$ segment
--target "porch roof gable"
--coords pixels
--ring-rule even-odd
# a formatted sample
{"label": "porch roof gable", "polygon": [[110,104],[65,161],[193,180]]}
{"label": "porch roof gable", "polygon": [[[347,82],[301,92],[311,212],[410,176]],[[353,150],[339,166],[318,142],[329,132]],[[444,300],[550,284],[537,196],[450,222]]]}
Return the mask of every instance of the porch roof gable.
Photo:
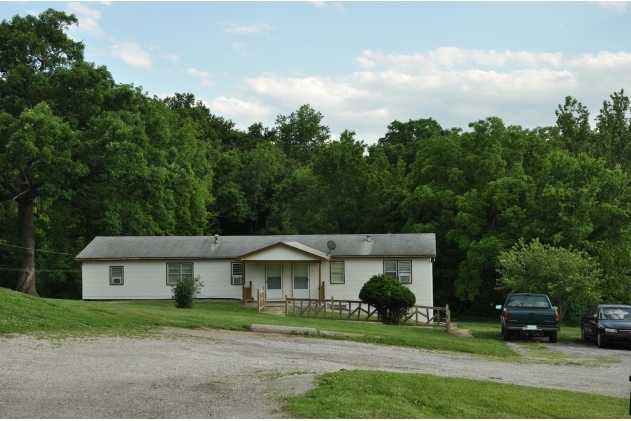
{"label": "porch roof gable", "polygon": [[237,256],[236,259],[248,261],[292,261],[317,260],[322,261],[330,259],[330,256],[320,251],[295,241],[282,241],[271,245],[257,249],[240,256]]}

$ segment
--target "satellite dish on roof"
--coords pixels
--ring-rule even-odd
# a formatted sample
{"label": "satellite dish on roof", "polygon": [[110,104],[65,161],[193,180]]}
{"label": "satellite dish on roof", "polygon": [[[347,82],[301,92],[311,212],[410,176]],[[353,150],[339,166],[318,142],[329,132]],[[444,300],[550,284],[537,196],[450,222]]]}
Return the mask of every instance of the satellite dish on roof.
{"label": "satellite dish on roof", "polygon": [[333,240],[329,240],[327,243],[327,246],[329,250],[329,255],[332,250],[335,250],[336,246],[336,244]]}

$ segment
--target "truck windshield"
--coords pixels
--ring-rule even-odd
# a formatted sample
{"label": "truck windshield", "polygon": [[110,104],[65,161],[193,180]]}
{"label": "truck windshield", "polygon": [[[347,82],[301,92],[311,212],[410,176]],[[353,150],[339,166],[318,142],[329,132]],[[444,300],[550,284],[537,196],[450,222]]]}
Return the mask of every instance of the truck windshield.
{"label": "truck windshield", "polygon": [[550,305],[544,297],[530,296],[512,296],[507,304],[507,307],[519,307],[550,308]]}

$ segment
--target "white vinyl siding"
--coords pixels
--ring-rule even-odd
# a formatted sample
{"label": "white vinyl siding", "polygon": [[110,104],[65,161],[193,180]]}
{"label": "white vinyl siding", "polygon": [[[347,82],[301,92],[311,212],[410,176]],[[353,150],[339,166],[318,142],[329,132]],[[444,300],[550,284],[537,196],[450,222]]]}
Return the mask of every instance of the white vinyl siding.
{"label": "white vinyl siding", "polygon": [[124,283],[124,270],[123,266],[110,266],[110,285],[123,285]]}
{"label": "white vinyl siding", "polygon": [[332,261],[330,264],[331,275],[330,276],[330,284],[345,284],[344,274],[345,276],[344,269],[344,261]]}
{"label": "white vinyl siding", "polygon": [[[172,299],[172,286],[166,283],[166,263],[179,263],[167,260],[120,260],[116,261],[82,261],[82,297],[86,300],[113,300]],[[326,283],[326,298],[358,300],[359,291],[372,276],[383,273],[385,258],[362,258],[344,257],[344,284],[335,284],[330,282],[331,269],[329,261],[308,263],[310,276],[309,289],[310,297],[318,297],[318,288],[322,280]],[[240,300],[242,296],[242,285],[232,285],[230,281],[232,258],[192,261],[195,276],[199,275],[204,285],[198,298]],[[432,264],[430,258],[408,258],[412,268],[412,283],[405,285],[416,295],[416,305],[433,306]],[[243,262],[243,282],[252,282],[252,291],[265,289],[267,262]],[[293,277],[292,265],[288,262],[282,265],[282,275],[276,271],[276,276],[282,276],[282,299],[286,293],[291,296]],[[109,284],[110,266],[124,266],[124,285],[114,287]]]}
{"label": "white vinyl siding", "polygon": [[412,283],[412,261],[384,261],[384,274],[389,277],[399,280],[402,283]]}
{"label": "white vinyl siding", "polygon": [[232,262],[231,265],[231,284],[234,285],[241,285],[242,283],[243,268],[243,264],[239,262]]}
{"label": "white vinyl siding", "polygon": [[179,280],[184,279],[193,279],[193,262],[183,262],[181,263],[167,263],[167,285],[175,285]]}

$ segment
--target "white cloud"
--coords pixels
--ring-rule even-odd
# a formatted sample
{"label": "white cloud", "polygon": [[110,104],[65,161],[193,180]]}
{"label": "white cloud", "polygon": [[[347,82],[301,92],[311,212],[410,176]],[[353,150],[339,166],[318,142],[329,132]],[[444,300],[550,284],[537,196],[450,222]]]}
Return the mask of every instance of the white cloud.
{"label": "white cloud", "polygon": [[165,53],[161,48],[154,46],[150,46],[150,51],[154,52],[161,57],[166,59],[175,64],[179,62],[180,60],[179,56],[176,54]]}
{"label": "white cloud", "polygon": [[598,1],[598,4],[606,8],[614,11],[617,13],[626,13],[627,9],[627,5],[628,6],[630,2],[628,1]]}
{"label": "white cloud", "polygon": [[97,21],[103,16],[99,10],[93,9],[83,3],[75,2],[71,2],[66,5],[69,11],[77,16],[79,23],[77,30],[81,32],[85,32],[89,36],[97,38],[105,38],[105,34]]}
{"label": "white cloud", "polygon": [[120,58],[126,63],[138,67],[144,67],[151,70],[151,55],[136,43],[128,42],[121,42],[111,45],[110,54],[114,57]]}
{"label": "white cloud", "polygon": [[276,29],[275,27],[265,23],[257,22],[250,25],[240,25],[235,23],[231,23],[229,28],[223,30],[228,33],[245,34],[264,33],[272,31]]}
{"label": "white cloud", "polygon": [[275,117],[272,108],[257,100],[242,100],[235,98],[229,98],[224,96],[220,96],[210,101],[201,101],[214,113],[233,120],[239,129],[244,129],[255,122],[263,120],[268,120]]}
{"label": "white cloud", "polygon": [[366,50],[357,56],[357,72],[334,78],[309,75],[290,77],[267,74],[244,79],[238,91],[230,97],[221,97],[215,100],[213,108],[235,119],[251,117],[246,127],[261,116],[265,125],[273,125],[275,115],[291,113],[306,102],[323,114],[333,133],[339,133],[345,129],[356,130],[359,137],[373,143],[386,132],[387,125],[395,119],[402,121],[432,117],[445,127],[466,127],[468,123],[491,116],[499,116],[508,124],[518,124],[528,127],[553,125],[555,121],[554,111],[567,95],[575,97],[596,114],[610,93],[631,86],[631,52],[602,52],[569,57],[557,52],[470,50],[444,46],[438,49],[407,54],[387,54]]}
{"label": "white cloud", "polygon": [[180,60],[179,56],[175,54],[169,54],[163,53],[165,54],[160,54],[161,57],[165,58],[175,64],[176,62],[177,64]]}
{"label": "white cloud", "polygon": [[493,50],[486,51],[461,49],[456,47],[442,47],[424,54],[419,53],[409,54],[387,55],[377,52],[366,50],[356,59],[363,68],[372,68],[379,65],[387,69],[414,72],[429,68],[466,68],[473,65],[491,67],[519,66],[517,65],[534,66],[542,64],[553,66],[560,66],[562,57],[561,53],[537,53],[522,51],[517,52],[507,51],[500,52]]}
{"label": "white cloud", "polygon": [[212,76],[210,73],[203,71],[198,70],[195,68],[189,68],[188,70],[187,68],[187,73],[195,77],[200,79],[200,82],[202,86],[207,87],[211,86],[215,83],[212,80]]}
{"label": "white cloud", "polygon": [[359,89],[344,81],[337,82],[328,78],[316,77],[294,78],[279,78],[268,75],[255,78],[250,78],[246,79],[245,84],[251,91],[257,95],[271,99],[273,98],[286,103],[294,103],[297,101],[301,103],[316,103],[325,106],[332,106],[337,104],[341,104],[349,100],[360,99],[370,96],[369,92],[363,89]]}
{"label": "white cloud", "polygon": [[328,5],[341,11],[345,11],[345,9],[342,3],[334,1],[333,2],[321,1],[308,1],[317,8],[324,8]]}
{"label": "white cloud", "polygon": [[235,43],[232,43],[230,44],[231,48],[237,52],[238,52],[243,55],[247,54],[247,49],[246,51],[247,44],[244,42],[239,42]]}
{"label": "white cloud", "polygon": [[67,4],[68,9],[73,13],[74,13],[97,20],[101,18],[102,15],[100,11],[91,8],[84,4],[76,2],[72,2]]}

